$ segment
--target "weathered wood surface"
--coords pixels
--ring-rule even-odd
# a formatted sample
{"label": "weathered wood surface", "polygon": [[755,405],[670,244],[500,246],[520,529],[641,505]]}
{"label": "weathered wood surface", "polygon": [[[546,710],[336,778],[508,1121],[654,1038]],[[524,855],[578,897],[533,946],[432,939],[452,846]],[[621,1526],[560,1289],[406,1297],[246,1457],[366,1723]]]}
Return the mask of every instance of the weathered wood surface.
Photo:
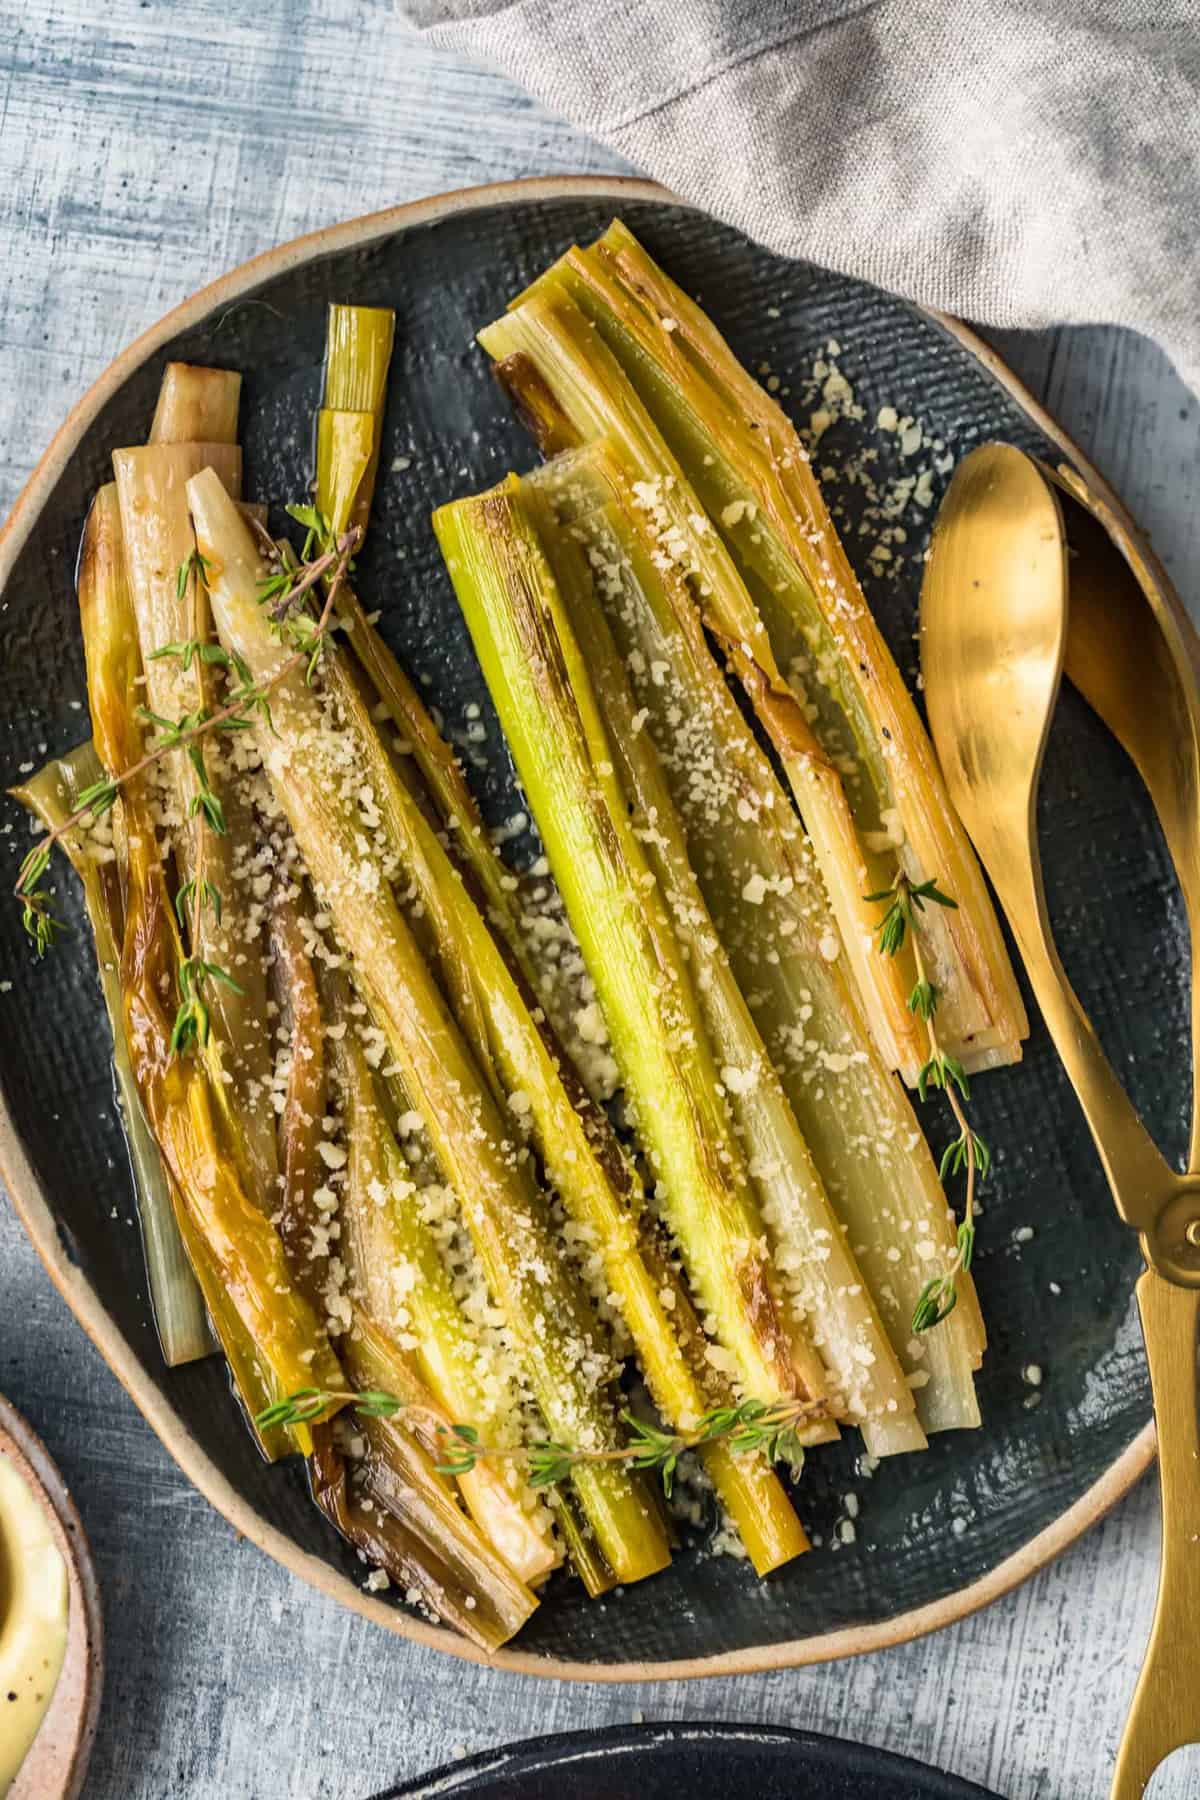
{"label": "weathered wood surface", "polygon": [[[787,1723],[870,1740],[975,1778],[1014,1800],[1101,1800],[1152,1608],[1157,1561],[1156,1488],[1149,1480],[1059,1564],[989,1611],[923,1643],[847,1665],[733,1681],[613,1689],[538,1683],[470,1668],[397,1642],[297,1584],[234,1534],[184,1481],[58,1300],[7,1205],[0,1202],[0,1387],[28,1414],[68,1474],[98,1557],[107,1608],[110,1677],[89,1791],[94,1796],[357,1800],[456,1755],[535,1734],[631,1719],[711,1718]],[[124,343],[200,283],[266,246],[341,218],[443,189],[522,174],[617,169],[620,165],[494,77],[425,51],[373,0],[192,0],[186,5],[134,0],[0,0],[0,515],[7,509],[67,409]],[[1187,599],[1200,605],[1200,437],[1197,406],[1153,347],[1111,331],[1005,336],[1008,357],[1088,449],[1149,527]],[[1200,1792],[1200,1752],[1160,1773],[1154,1800],[1183,1800]]]}

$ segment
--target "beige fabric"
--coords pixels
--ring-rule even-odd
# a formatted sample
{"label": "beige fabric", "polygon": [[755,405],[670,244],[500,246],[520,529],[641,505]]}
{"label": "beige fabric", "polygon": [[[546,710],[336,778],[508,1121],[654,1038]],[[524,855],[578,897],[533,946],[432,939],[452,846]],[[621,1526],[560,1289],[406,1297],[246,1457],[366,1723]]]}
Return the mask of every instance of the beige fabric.
{"label": "beige fabric", "polygon": [[1200,380],[1200,0],[788,0],[423,0],[401,0],[402,10],[436,41],[493,64],[640,168],[773,249],[859,276],[919,301],[999,326],[1042,326],[1061,321],[1117,323],[1157,337],[1194,387]]}

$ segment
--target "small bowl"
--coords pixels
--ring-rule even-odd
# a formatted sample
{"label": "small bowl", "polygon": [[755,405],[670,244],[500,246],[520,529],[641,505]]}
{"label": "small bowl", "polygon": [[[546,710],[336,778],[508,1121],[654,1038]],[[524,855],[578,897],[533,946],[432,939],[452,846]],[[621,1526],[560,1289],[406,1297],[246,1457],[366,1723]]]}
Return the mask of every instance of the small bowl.
{"label": "small bowl", "polygon": [[69,1593],[67,1642],[62,1667],[49,1706],[27,1756],[9,1791],[8,1800],[73,1800],[81,1793],[96,1733],[103,1682],[103,1626],[98,1582],[82,1523],[61,1474],[39,1437],[11,1404],[0,1395],[0,1459],[8,1459],[43,1509],[67,1568]]}

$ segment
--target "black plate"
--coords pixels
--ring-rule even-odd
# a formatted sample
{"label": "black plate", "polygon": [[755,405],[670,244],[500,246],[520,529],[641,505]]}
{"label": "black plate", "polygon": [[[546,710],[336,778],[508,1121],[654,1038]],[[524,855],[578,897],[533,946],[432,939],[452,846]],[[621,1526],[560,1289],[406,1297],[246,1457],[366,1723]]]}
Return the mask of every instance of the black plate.
{"label": "black plate", "polygon": [[[597,199],[593,186],[555,197],[516,192],[328,247],[312,242],[231,300],[229,283],[181,334],[147,353],[95,412],[20,542],[2,598],[0,777],[11,781],[24,761],[67,748],[86,727],[83,672],[71,577],[82,517],[114,447],[143,439],[167,356],[244,369],[247,493],[280,502],[307,486],[327,302],[336,299],[395,306],[399,319],[374,524],[359,581],[402,659],[461,742],[471,701],[487,723],[486,756],[472,743],[471,777],[493,822],[517,807],[510,767],[428,524],[431,507],[532,461],[472,334],[573,238],[597,235],[618,205],[656,257],[705,304],[747,364],[781,372],[784,403],[800,409],[802,379],[831,338],[864,412],[827,432],[819,456],[853,518],[860,492],[842,481],[848,457],[870,444],[890,477],[911,467],[874,421],[883,404],[919,417],[950,459],[995,436],[1051,456],[1059,451],[983,364],[939,323],[865,285],[773,257],[733,232],[639,190]],[[811,1458],[799,1498],[802,1517],[823,1548],[762,1584],[733,1559],[685,1550],[671,1574],[594,1605],[568,1580],[557,1581],[521,1639],[521,1650],[590,1665],[658,1664],[742,1652],[754,1659],[821,1655],[819,1639],[842,1632],[837,1648],[865,1648],[898,1634],[886,1622],[948,1600],[898,1633],[946,1621],[983,1597],[987,1578],[1086,1497],[1143,1432],[1151,1408],[1130,1293],[1140,1264],[1135,1239],[1117,1223],[1084,1123],[1037,1017],[1024,1065],[977,1082],[977,1123],[996,1152],[975,1264],[992,1344],[978,1385],[986,1426],[863,1476],[853,1435]],[[0,1083],[13,1127],[5,1161],[31,1220],[40,1188],[87,1308],[86,1281],[108,1319],[92,1327],[189,1472],[232,1513],[231,1489],[254,1512],[236,1521],[281,1554],[290,1546],[361,1586],[362,1568],[309,1503],[299,1469],[264,1467],[240,1423],[218,1361],[168,1374],[159,1358],[136,1236],[109,1217],[129,1209],[125,1151],[110,1089],[107,1033],[86,932],[65,941],[40,968],[23,940],[15,906],[0,906],[0,964],[12,990],[0,996]],[[1164,846],[1142,789],[1123,754],[1073,692],[1063,694],[1042,789],[1043,855],[1063,959],[1142,1115],[1169,1153],[1184,1144],[1188,1056],[1187,937]],[[931,513],[909,509],[909,555],[899,580],[877,580],[853,531],[847,543],[901,667],[914,680],[919,558]],[[3,824],[13,873],[28,826],[16,806],[3,802]],[[850,1493],[858,1500],[856,1543],[836,1543]],[[35,1231],[50,1262],[62,1253],[44,1216]],[[923,1116],[939,1144],[947,1123],[937,1102]],[[1039,1388],[1022,1377],[1031,1362],[1045,1373]]]}
{"label": "black plate", "polygon": [[1000,1800],[975,1784],[880,1750],[805,1731],[718,1724],[679,1724],[557,1734],[473,1757],[376,1796],[376,1800],[428,1800],[447,1795],[473,1800],[680,1800],[764,1800],[765,1795],[796,1800]]}

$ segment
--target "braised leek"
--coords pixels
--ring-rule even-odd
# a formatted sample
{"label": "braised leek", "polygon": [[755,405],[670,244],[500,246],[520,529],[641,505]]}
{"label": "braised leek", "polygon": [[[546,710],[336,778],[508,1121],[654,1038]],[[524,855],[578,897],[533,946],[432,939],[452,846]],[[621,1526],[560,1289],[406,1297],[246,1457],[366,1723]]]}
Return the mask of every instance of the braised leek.
{"label": "braised leek", "polygon": [[172,362],[166,365],[148,440],[151,444],[166,443],[236,444],[238,416],[242,378],[240,373],[223,369]]}
{"label": "braised leek", "polygon": [[[246,1164],[225,1099],[219,1045],[214,1039],[204,1060],[175,1057],[171,1045],[181,946],[162,864],[147,775],[123,782],[119,818],[125,862],[123,939],[120,967],[123,1016],[130,1063],[147,1123],[158,1144],[185,1219],[184,1242],[203,1241],[203,1261],[192,1259],[219,1335],[230,1312],[237,1322],[225,1346],[232,1367],[256,1371],[256,1385],[243,1397],[255,1413],[267,1402],[314,1383],[337,1390],[340,1374],[323,1327],[308,1304],[293,1290],[278,1233],[246,1191],[238,1169]],[[95,552],[86,564],[80,595],[89,698],[97,751],[107,774],[124,778],[143,759],[144,741],[137,701],[138,652],[131,597],[120,553],[119,519],[113,491],[102,490],[95,526]],[[297,1427],[294,1441],[308,1448],[308,1427]]]}
{"label": "braised leek", "polygon": [[[351,1333],[352,1343],[373,1321],[403,1344],[448,1421],[469,1423],[491,1445],[515,1441],[516,1404],[503,1370],[461,1311],[437,1244],[421,1211],[436,1182],[436,1170],[415,1166],[403,1155],[390,1124],[380,1084],[351,1028],[344,1006],[334,1005],[333,1016],[344,1028],[336,1044],[349,1162],[340,1206],[341,1248],[352,1287],[359,1294],[358,1325]],[[482,1461],[458,1479],[467,1508],[508,1566],[524,1581],[537,1583],[556,1565],[556,1553],[541,1506],[513,1473]]]}
{"label": "braised leek", "polygon": [[[438,969],[463,1031],[505,1105],[515,1094],[528,1101],[533,1142],[569,1213],[602,1266],[606,1289],[617,1304],[660,1412],[674,1428],[685,1429],[714,1401],[711,1365],[700,1359],[700,1378],[681,1345],[676,1319],[679,1281],[652,1278],[637,1247],[642,1190],[604,1115],[578,1082],[525,982],[536,981],[514,899],[517,886],[492,848],[456,759],[375,630],[352,601],[351,642],[366,673],[410,747],[426,788],[402,781],[379,737],[358,685],[336,656],[325,664],[344,727],[353,733],[370,776],[372,796],[411,897],[410,917],[428,960]],[[806,1541],[774,1471],[731,1456],[725,1445],[713,1444],[701,1452],[730,1515],[747,1523],[747,1548],[761,1574],[800,1552]],[[352,330],[354,308],[331,308],[327,353],[326,418],[333,395],[361,398],[384,387],[370,349],[378,332],[370,319]],[[317,504],[336,532],[356,516],[361,493],[318,458]],[[429,801],[452,836],[451,846],[476,882],[493,931],[489,931],[441,838],[428,823]]]}
{"label": "braised leek", "polygon": [[[353,739],[387,841],[410,897],[411,926],[429,963],[438,970],[456,1019],[501,1104],[522,1112],[548,1178],[602,1269],[604,1292],[620,1310],[656,1405],[672,1427],[686,1431],[712,1402],[681,1348],[674,1322],[675,1289],[650,1275],[639,1248],[639,1220],[645,1202],[640,1181],[621,1149],[606,1116],[577,1081],[548,1024],[535,1022],[536,1003],[487,925],[442,843],[388,758],[354,680],[333,657],[326,669],[342,727]],[[702,1452],[730,1513],[756,1522],[748,1549],[761,1573],[802,1551],[805,1540],[776,1476],[729,1457],[723,1446],[712,1445]]]}
{"label": "braised leek", "polygon": [[[326,351],[325,400],[318,418],[316,505],[337,537],[353,522],[366,526],[377,466],[386,373],[385,347],[390,354],[389,318],[376,309],[331,306]],[[440,734],[418,694],[351,589],[343,583],[338,600],[339,616],[354,654],[412,756],[447,829],[453,834],[481,889],[490,919],[502,930],[510,950],[521,960],[524,950],[513,894],[514,884],[492,846],[456,755]]]}
{"label": "braised leek", "polygon": [[[204,1304],[178,1230],[168,1174],[144,1116],[129,1057],[120,980],[122,912],[118,865],[114,851],[95,844],[85,829],[68,833],[60,840],[80,880],[95,945],[101,990],[112,1031],[114,1066],[119,1104],[129,1150],[152,1307],[165,1362],[170,1368],[210,1355],[217,1348],[205,1315]],[[91,742],[48,764],[12,792],[51,830],[61,827],[79,807],[79,795],[103,777],[103,770]],[[120,542],[114,489],[100,490],[86,529],[81,556],[81,586],[103,578],[96,569],[114,529]]]}
{"label": "braised leek", "polygon": [[[208,1000],[214,1030],[222,1044],[249,1166],[243,1173],[264,1210],[273,1211],[277,1162],[275,1119],[267,1100],[273,1063],[260,930],[235,857],[235,846],[255,838],[251,812],[216,740],[210,737],[165,756],[167,817],[182,885],[208,883],[221,895],[221,907],[201,907],[188,917],[188,932],[199,929],[190,954],[226,971],[233,981],[213,985]],[[198,468],[211,467],[236,498],[240,483],[241,452],[232,444],[160,444],[114,452],[128,579],[136,617],[148,708],[162,730],[181,720],[202,718],[217,708],[216,670],[197,651],[188,657],[183,646],[207,644],[212,639],[211,621],[187,509],[185,482]],[[211,794],[224,828],[216,828],[205,808],[205,793]]]}
{"label": "braised leek", "polygon": [[339,536],[351,524],[366,526],[376,478],[387,377],[394,336],[394,313],[387,309],[334,304],[329,308],[324,394],[317,420],[317,505]]}

